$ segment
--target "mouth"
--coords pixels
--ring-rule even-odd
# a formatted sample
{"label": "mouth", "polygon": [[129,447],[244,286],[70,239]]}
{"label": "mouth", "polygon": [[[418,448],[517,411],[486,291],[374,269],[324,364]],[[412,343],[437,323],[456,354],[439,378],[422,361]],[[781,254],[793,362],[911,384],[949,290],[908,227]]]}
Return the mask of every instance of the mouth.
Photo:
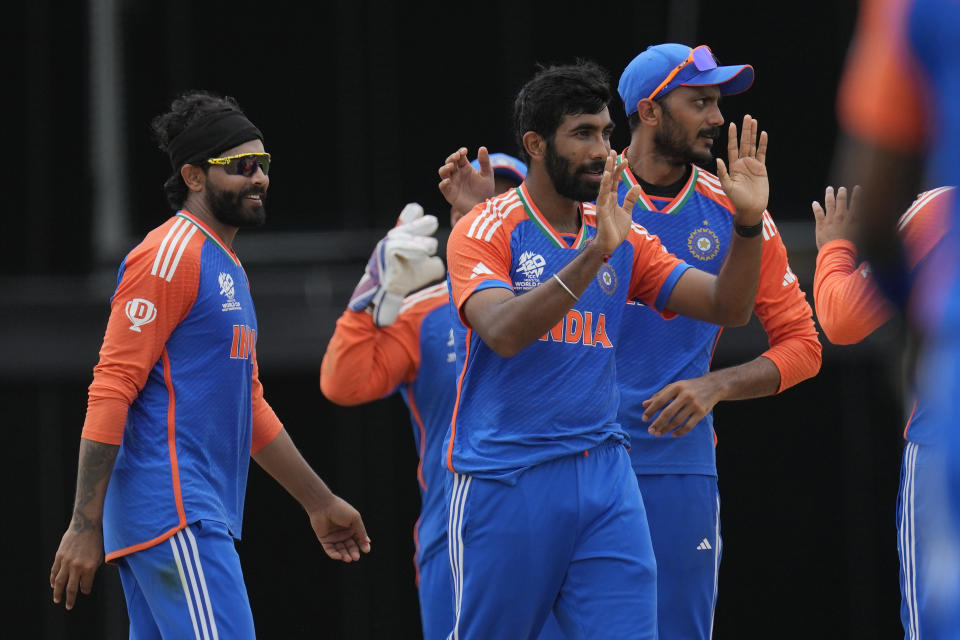
{"label": "mouth", "polygon": [[604,169],[601,165],[601,167],[593,167],[581,169],[579,173],[589,182],[601,183]]}

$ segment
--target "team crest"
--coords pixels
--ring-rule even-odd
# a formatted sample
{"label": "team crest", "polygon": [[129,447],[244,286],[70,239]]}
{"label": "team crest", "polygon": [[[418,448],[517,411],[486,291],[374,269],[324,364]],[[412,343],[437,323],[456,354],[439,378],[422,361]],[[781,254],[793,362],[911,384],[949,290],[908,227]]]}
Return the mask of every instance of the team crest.
{"label": "team crest", "polygon": [[235,300],[235,287],[233,277],[228,273],[220,272],[218,279],[220,290],[220,295],[225,296],[227,301],[222,304],[222,311],[226,312],[241,309],[240,303]]}
{"label": "team crest", "polygon": [[718,254],[719,248],[719,240],[716,234],[711,230],[705,227],[694,230],[688,237],[688,248],[691,254],[696,258],[702,261],[707,261],[712,259]]}
{"label": "team crest", "polygon": [[531,251],[528,251],[521,254],[516,271],[517,278],[522,278],[514,281],[514,288],[525,291],[533,289],[540,285],[540,278],[544,270],[545,264],[545,260],[542,256]]}
{"label": "team crest", "polygon": [[605,263],[598,272],[597,277],[597,281],[602,290],[609,295],[614,293],[617,288],[617,278],[616,273],[612,266],[609,263]]}

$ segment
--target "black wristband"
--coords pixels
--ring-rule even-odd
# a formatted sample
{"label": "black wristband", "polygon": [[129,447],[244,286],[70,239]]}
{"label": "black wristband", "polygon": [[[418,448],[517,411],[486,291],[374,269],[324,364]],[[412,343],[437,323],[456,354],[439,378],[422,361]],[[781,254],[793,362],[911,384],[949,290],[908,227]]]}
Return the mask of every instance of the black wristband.
{"label": "black wristband", "polygon": [[734,223],[734,229],[737,234],[745,238],[751,238],[760,235],[763,229],[763,222],[761,221],[755,225],[749,226],[741,225]]}

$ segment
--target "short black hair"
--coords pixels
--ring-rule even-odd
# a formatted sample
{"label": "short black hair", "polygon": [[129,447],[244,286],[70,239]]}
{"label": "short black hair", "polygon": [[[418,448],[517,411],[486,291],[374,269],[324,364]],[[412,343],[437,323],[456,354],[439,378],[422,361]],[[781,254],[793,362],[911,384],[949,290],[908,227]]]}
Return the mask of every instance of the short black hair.
{"label": "short black hair", "polygon": [[534,131],[549,141],[553,139],[557,129],[565,116],[598,113],[608,106],[611,99],[611,92],[609,84],[609,73],[601,66],[589,60],[578,60],[573,64],[541,67],[535,75],[521,88],[514,101],[513,118],[514,132],[521,159],[528,163],[530,159],[524,147],[523,136],[530,131]]}
{"label": "short black hair", "polygon": [[[152,120],[150,126],[160,150],[167,154],[170,142],[195,121],[211,113],[228,109],[243,113],[234,97],[218,95],[206,90],[193,90],[181,94],[173,100],[167,112],[157,116]],[[175,210],[182,208],[187,196],[188,190],[177,166],[164,183],[163,190],[169,205]],[[199,165],[205,173],[208,168],[207,164]]]}

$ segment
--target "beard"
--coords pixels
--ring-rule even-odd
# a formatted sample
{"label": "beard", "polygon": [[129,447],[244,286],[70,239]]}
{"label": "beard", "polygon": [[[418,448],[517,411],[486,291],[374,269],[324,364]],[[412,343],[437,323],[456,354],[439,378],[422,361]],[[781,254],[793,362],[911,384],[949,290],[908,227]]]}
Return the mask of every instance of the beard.
{"label": "beard", "polygon": [[[677,166],[683,166],[689,164],[709,164],[714,160],[710,150],[700,151],[694,148],[687,140],[687,134],[674,120],[664,105],[663,110],[663,123],[654,135],[653,143],[656,153],[666,159],[668,163]],[[698,136],[705,136],[716,140],[720,134],[720,126],[713,126],[698,130]]]}
{"label": "beard", "polygon": [[[265,189],[258,187],[251,187],[238,192],[234,192],[227,190],[221,190],[215,187],[208,181],[206,198],[208,207],[215,218],[220,222],[231,227],[242,228],[255,228],[264,224],[266,215],[263,203],[265,196]],[[252,194],[260,195],[262,203],[255,205],[245,200],[245,197]]]}
{"label": "beard", "polygon": [[579,176],[589,172],[604,171],[605,161],[598,161],[581,165],[571,172],[571,161],[557,153],[551,140],[547,140],[545,158],[545,168],[557,193],[565,197],[578,202],[586,202],[595,201],[599,193],[599,184],[582,181]]}

